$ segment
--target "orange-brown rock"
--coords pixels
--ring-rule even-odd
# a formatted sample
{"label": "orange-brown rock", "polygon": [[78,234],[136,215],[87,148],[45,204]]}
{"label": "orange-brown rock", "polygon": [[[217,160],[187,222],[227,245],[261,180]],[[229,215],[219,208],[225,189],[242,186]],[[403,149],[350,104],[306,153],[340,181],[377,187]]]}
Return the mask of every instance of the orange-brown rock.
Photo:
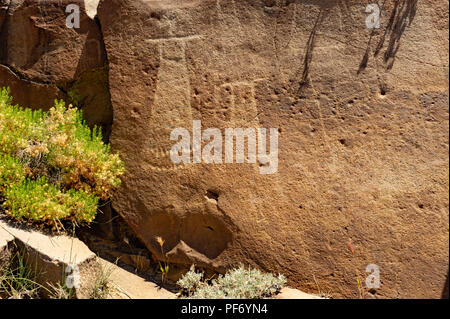
{"label": "orange-brown rock", "polygon": [[9,0],[1,0],[0,3],[0,32],[1,32],[4,19],[5,16],[7,12],[9,5]]}
{"label": "orange-brown rock", "polygon": [[[109,135],[112,118],[112,111],[108,87],[108,72],[106,64],[106,57],[100,28],[90,12],[85,12],[85,0],[0,0],[0,87],[10,86],[14,102],[24,107],[48,110],[54,103],[54,99],[64,99],[67,103],[71,103],[83,110],[88,124],[103,127],[105,135]],[[71,10],[66,11],[67,6],[73,4],[78,5],[80,12],[80,28],[69,28],[67,24],[68,18]],[[86,0],[88,4],[87,11],[92,11],[91,0]]]}
{"label": "orange-brown rock", "polygon": [[[46,0],[41,1],[31,0],[11,0],[5,19],[1,37],[2,47],[1,63],[11,67],[27,79],[61,84],[72,81],[85,71],[103,66],[105,62],[105,52],[102,44],[100,27],[84,12],[84,0],[62,0],[58,1]],[[80,29],[68,28],[66,22],[68,15],[65,8],[70,4],[77,4],[80,8]]]}
{"label": "orange-brown rock", "polygon": [[[353,0],[102,0],[97,11],[99,20],[94,19],[97,0],[88,1],[86,14],[82,0],[0,0],[0,86],[10,85],[16,103],[35,108],[45,108],[55,98],[63,98],[83,109],[88,122],[108,127],[114,114],[111,144],[126,162],[127,174],[112,205],[156,257],[163,258],[155,236],[164,238],[164,254],[170,263],[190,266],[191,262],[219,272],[242,263],[287,275],[290,286],[312,293],[329,293],[335,297],[437,298],[448,293],[449,239],[448,2],[437,0],[387,0],[381,8],[380,29],[369,30],[366,26],[366,2]],[[191,132],[194,120],[201,120],[203,128],[277,128],[279,137],[278,171],[274,174],[260,175],[261,163],[175,165],[168,156],[175,141],[169,140],[172,130],[181,126]],[[65,6],[71,3],[79,4],[81,9],[81,29],[67,29]],[[365,286],[366,268],[369,263],[379,265],[381,288],[371,290]]]}
{"label": "orange-brown rock", "polygon": [[[110,66],[110,86],[114,116],[111,143],[127,163],[127,175],[113,205],[155,255],[163,258],[154,236],[165,238],[165,251],[171,263],[196,264],[220,270],[242,262],[268,271],[284,273],[295,287],[311,292],[330,292],[336,297],[368,296],[365,281],[367,264],[376,264],[380,267],[381,288],[370,291],[380,297],[440,297],[448,274],[449,247],[448,66],[448,2],[433,0],[424,1],[388,0],[381,9],[380,29],[369,30],[366,26],[366,1],[293,1],[172,0],[164,1],[132,0],[102,0],[98,10]],[[169,151],[175,142],[170,140],[170,132],[179,126],[192,130],[193,120],[201,120],[204,128],[257,127],[279,129],[279,165],[277,174],[260,175],[258,164],[200,164],[176,165],[170,160]]]}

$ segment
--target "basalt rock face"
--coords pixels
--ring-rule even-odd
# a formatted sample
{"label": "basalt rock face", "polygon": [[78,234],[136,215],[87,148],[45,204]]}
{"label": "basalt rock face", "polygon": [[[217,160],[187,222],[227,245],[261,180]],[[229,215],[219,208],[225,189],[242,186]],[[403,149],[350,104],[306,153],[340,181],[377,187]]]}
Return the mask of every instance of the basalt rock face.
{"label": "basalt rock face", "polygon": [[[99,20],[94,19],[96,0],[89,0],[86,14],[83,0],[0,0],[0,86],[10,85],[16,103],[35,108],[49,108],[54,98],[63,98],[83,109],[87,122],[109,127],[114,116],[110,142],[126,163],[127,171],[123,184],[113,201],[113,207],[157,258],[164,258],[154,236],[161,236],[165,241],[163,249],[170,263],[189,266],[193,263],[219,272],[242,263],[261,269],[286,274],[292,286],[310,292],[329,292],[336,297],[440,297],[446,283],[449,256],[448,57],[448,2],[437,0],[386,0],[381,10],[380,29],[370,30],[366,28],[366,2],[347,0],[233,0],[102,0],[97,11]],[[169,139],[174,128],[185,128],[192,133],[194,120],[200,120],[204,128],[277,128],[279,141],[278,170],[273,174],[261,175],[262,164],[173,164],[168,153],[176,142]],[[67,29],[65,7],[72,2],[82,7],[80,29]],[[381,288],[369,291],[365,285],[366,267],[375,263],[380,269]]]}
{"label": "basalt rock face", "polygon": [[[367,30],[365,7],[360,1],[265,1],[185,0],[179,1],[103,0],[98,10],[110,67],[110,89],[114,114],[111,142],[126,162],[127,170],[123,185],[112,205],[156,256],[163,258],[154,236],[160,236],[165,240],[164,251],[171,263],[195,264],[221,271],[240,262],[287,275],[290,284],[308,291],[331,291],[334,296],[347,297],[369,296],[365,287],[366,267],[375,263],[380,269],[381,287],[371,291],[371,295],[386,297],[441,297],[448,269],[448,171],[448,4],[441,1],[386,1],[381,11],[380,29]],[[279,128],[279,165],[276,174],[260,175],[259,164],[173,164],[168,153],[175,142],[170,140],[171,131],[178,126],[192,131],[193,120],[201,120],[204,128]]]}
{"label": "basalt rock face", "polygon": [[6,45],[2,49],[2,63],[10,66],[27,79],[56,83],[70,82],[84,71],[104,65],[105,59],[100,30],[96,23],[92,20],[81,9],[80,20],[80,29],[74,29],[68,28],[66,22],[68,14],[64,11],[69,4],[76,4],[82,8],[84,7],[84,1],[71,1],[67,0],[59,1],[12,0],[9,6],[2,35]]}
{"label": "basalt rock face", "polygon": [[1,1],[0,2],[0,29],[1,31],[2,27],[5,15],[6,15],[10,2],[9,0],[3,0]]}
{"label": "basalt rock face", "polygon": [[[108,135],[112,120],[112,111],[107,83],[108,79],[106,64],[106,54],[99,25],[85,13],[83,0],[62,0],[58,1],[50,0],[0,0],[0,86],[10,86],[15,104],[36,109],[49,109],[54,103],[54,99],[63,99],[84,110],[89,125],[98,125],[105,128],[104,132]],[[66,12],[66,7],[71,4],[79,5],[80,11],[80,28],[76,29],[67,27],[67,18],[72,11]]]}

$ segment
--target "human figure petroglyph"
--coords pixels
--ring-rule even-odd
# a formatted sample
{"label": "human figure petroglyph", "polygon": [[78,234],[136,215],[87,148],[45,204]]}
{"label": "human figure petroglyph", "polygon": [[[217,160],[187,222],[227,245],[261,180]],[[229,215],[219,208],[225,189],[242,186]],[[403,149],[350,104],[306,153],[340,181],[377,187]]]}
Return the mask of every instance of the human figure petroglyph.
{"label": "human figure petroglyph", "polygon": [[148,159],[148,167],[157,171],[173,170],[178,169],[170,161],[169,156],[170,144],[169,146],[170,131],[177,127],[185,127],[190,128],[192,124],[191,93],[191,86],[189,72],[186,60],[186,42],[202,38],[197,35],[188,35],[186,36],[170,36],[158,38],[147,39],[146,42],[152,45],[157,45],[159,52],[159,64],[155,95],[148,130],[152,138],[148,140],[148,144],[144,149],[144,153]]}
{"label": "human figure petroglyph", "polygon": [[147,42],[158,45],[160,54],[160,63],[158,73],[157,90],[156,88],[154,107],[152,111],[152,125],[162,125],[168,128],[174,126],[187,124],[192,121],[192,115],[190,97],[190,81],[189,72],[186,61],[186,41],[195,40],[201,37],[193,34],[193,36],[178,36],[153,39],[148,39]]}

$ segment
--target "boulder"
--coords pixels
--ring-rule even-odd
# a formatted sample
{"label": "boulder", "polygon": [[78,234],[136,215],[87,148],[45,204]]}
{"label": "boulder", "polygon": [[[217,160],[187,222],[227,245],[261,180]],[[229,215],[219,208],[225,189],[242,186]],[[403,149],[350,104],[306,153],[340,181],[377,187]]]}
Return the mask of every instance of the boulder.
{"label": "boulder", "polygon": [[[84,9],[84,0],[63,0],[59,1],[45,0],[41,1],[31,0],[11,0],[6,16],[2,32],[1,41],[5,44],[2,48],[1,63],[9,66],[28,79],[33,80],[60,84],[71,82],[86,70],[101,67],[105,64],[106,58],[101,39],[101,32],[96,22],[87,15]],[[80,28],[69,28],[66,22],[71,11],[66,14],[66,7],[71,4],[79,5],[80,11]]]}
{"label": "boulder", "polygon": [[[102,0],[96,9],[97,0],[0,0],[0,86],[12,86],[14,102],[34,108],[48,108],[54,98],[62,98],[82,109],[89,124],[103,125],[107,136],[114,116],[111,144],[126,162],[127,176],[112,205],[157,259],[165,259],[178,267],[195,265],[221,272],[240,263],[288,276],[290,286],[310,293],[329,292],[333,297],[436,298],[448,293],[449,222],[448,31],[448,2],[436,0],[386,0],[380,10],[380,29],[367,29],[366,5],[357,1],[251,0]],[[192,138],[199,120],[203,129],[216,128],[222,133],[227,128],[274,129],[278,136],[278,166],[269,175],[264,160],[224,164],[189,163],[175,165],[169,153],[176,142],[169,139],[174,129],[185,128]],[[67,29],[65,8],[70,4],[78,4],[81,9],[80,29]],[[379,267],[381,288],[367,288],[366,279],[373,264]],[[165,239],[162,251],[155,236]]]}
{"label": "boulder", "polygon": [[54,105],[54,100],[67,98],[67,96],[56,86],[52,84],[41,83],[29,81],[22,79],[8,67],[4,65],[0,65],[0,88],[5,86],[10,88],[13,99],[13,103],[24,107],[28,107],[35,110],[38,109],[47,110]]}
{"label": "boulder", "polygon": [[[218,271],[243,263],[288,276],[290,286],[309,292],[330,291],[336,297],[360,297],[359,289],[368,290],[380,297],[440,298],[447,276],[449,255],[448,176],[448,3],[436,0],[418,1],[386,1],[381,10],[380,29],[367,29],[365,6],[358,1],[275,1],[175,0],[159,1],[137,0],[102,0],[97,10],[110,67],[109,81],[114,117],[111,141],[113,149],[120,152],[127,169],[123,185],[114,200],[113,207],[129,224],[153,254],[172,263],[188,265],[192,263]],[[201,120],[202,128],[277,128],[279,140],[278,169],[274,174],[260,174],[264,163],[224,164],[174,164],[169,155],[175,142],[169,138],[174,128],[185,128],[192,135],[195,120]],[[375,290],[365,286],[366,267],[375,263],[380,269],[381,288]],[[157,235],[165,240],[162,253],[156,239]]]}
{"label": "boulder", "polygon": [[[107,62],[100,27],[94,18],[97,0],[63,0],[59,1],[47,0],[1,0],[0,5],[0,40],[2,44],[0,48],[0,87],[10,86],[14,102],[24,107],[47,110],[54,105],[54,99],[62,99],[83,110],[87,124],[92,125],[102,126],[106,141],[109,134],[112,118],[112,110],[108,88],[108,73]],[[67,22],[72,22],[69,15],[75,11],[67,10],[69,5],[78,5],[80,12],[80,22],[79,27],[69,28]]]}

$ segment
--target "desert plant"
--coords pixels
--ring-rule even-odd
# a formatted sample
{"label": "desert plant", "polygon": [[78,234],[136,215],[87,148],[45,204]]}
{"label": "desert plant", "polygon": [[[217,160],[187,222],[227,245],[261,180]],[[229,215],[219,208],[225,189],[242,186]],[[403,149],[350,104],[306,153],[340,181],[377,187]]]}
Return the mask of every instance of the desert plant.
{"label": "desert plant", "polygon": [[26,175],[24,168],[21,162],[15,158],[9,155],[0,155],[0,192],[6,191],[6,185],[15,185],[21,182],[25,179]]}
{"label": "desert plant", "polygon": [[36,271],[28,267],[25,262],[24,256],[20,253],[16,253],[11,258],[8,266],[0,275],[0,297],[12,299],[32,299],[39,298],[39,291],[43,288],[36,280]]}
{"label": "desert plant", "polygon": [[75,291],[73,288],[69,288],[65,285],[59,282],[55,283],[57,284],[49,283],[48,284],[50,292],[48,295],[48,298],[53,299],[74,299],[75,297]]}
{"label": "desert plant", "polygon": [[195,268],[191,267],[190,271],[183,276],[177,283],[182,289],[182,295],[188,298],[199,299],[253,299],[266,298],[270,297],[279,291],[286,283],[286,278],[282,275],[275,276],[269,273],[265,274],[256,269],[247,269],[242,266],[238,268],[230,270],[224,275],[219,275],[218,279],[214,279],[209,282],[204,280],[202,273],[195,272]]}
{"label": "desert plant", "polygon": [[203,277],[203,273],[197,272],[195,271],[195,267],[193,264],[190,269],[182,278],[178,280],[177,284],[182,288],[185,295],[190,296],[194,295],[194,294],[196,290],[204,285],[203,280],[202,282]]}
{"label": "desert plant", "polygon": [[[162,263],[159,261],[158,260],[159,269],[161,272],[161,279],[162,283],[164,283],[168,275],[169,271],[169,265],[167,261],[165,261]],[[155,238],[160,247],[162,256],[165,256],[166,259],[167,257],[164,252],[164,244],[165,242],[161,237],[157,236]]]}
{"label": "desert plant", "polygon": [[[5,268],[2,268],[0,274],[0,299],[4,298],[13,299],[40,299],[44,298],[55,299],[76,299],[75,288],[68,288],[65,274],[63,271],[61,281],[55,282],[48,282],[44,284],[39,283],[37,279],[46,273],[38,269],[37,265],[26,261],[28,257],[25,251],[18,251],[11,256]],[[110,278],[113,268],[102,265],[95,275],[95,281],[89,296],[92,299],[107,299],[111,297],[112,285]]]}
{"label": "desert plant", "polygon": [[111,288],[111,284],[110,277],[113,270],[112,268],[108,269],[105,269],[102,265],[99,272],[96,277],[94,285],[91,292],[90,297],[92,299],[108,299],[110,296]]}
{"label": "desert plant", "polygon": [[70,106],[66,108],[63,101],[55,101],[55,105],[48,112],[34,111],[13,105],[8,89],[2,88],[0,92],[0,197],[6,214],[20,220],[28,220],[47,223],[55,227],[64,219],[78,224],[91,222],[95,217],[99,200],[108,200],[121,183],[120,177],[124,172],[124,165],[118,154],[112,154],[109,146],[102,141],[101,131],[98,127],[89,128],[83,120],[81,111]]}
{"label": "desert plant", "polygon": [[68,191],[62,191],[59,187],[49,183],[44,177],[37,180],[26,180],[18,184],[9,186],[4,193],[5,200],[4,205],[7,209],[7,213],[19,220],[28,219],[26,220],[39,221],[43,219],[49,221],[53,221],[54,225],[58,226],[58,221],[70,218],[73,222],[91,222],[94,218],[97,212],[98,198],[83,191],[77,191],[72,189]]}

